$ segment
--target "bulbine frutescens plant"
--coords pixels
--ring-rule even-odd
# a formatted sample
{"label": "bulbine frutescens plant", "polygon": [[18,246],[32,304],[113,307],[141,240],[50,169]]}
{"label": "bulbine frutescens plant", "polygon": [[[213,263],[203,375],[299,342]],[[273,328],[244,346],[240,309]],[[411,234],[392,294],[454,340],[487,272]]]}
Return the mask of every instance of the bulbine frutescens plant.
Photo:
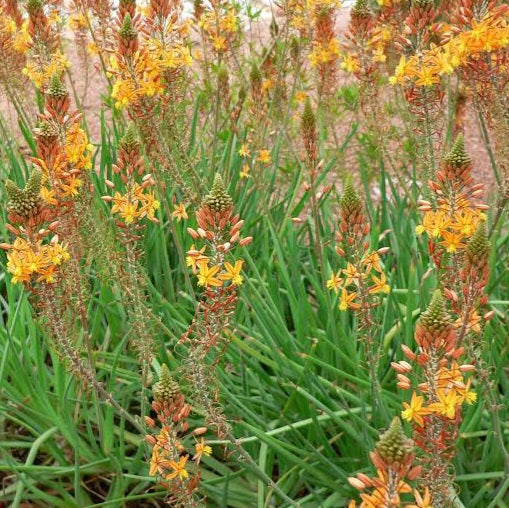
{"label": "bulbine frutescens plant", "polygon": [[[429,180],[430,200],[419,200],[420,209],[424,212],[423,222],[416,228],[418,234],[427,233],[430,257],[434,262],[440,289],[436,291],[427,310],[422,315],[415,329],[416,352],[407,346],[401,346],[407,360],[391,363],[397,374],[398,388],[412,392],[411,400],[404,403],[402,418],[412,424],[416,453],[415,463],[423,470],[418,481],[419,491],[426,493],[419,506],[423,506],[425,497],[429,506],[450,506],[455,496],[452,462],[462,417],[462,405],[475,403],[478,395],[472,388],[472,378],[467,375],[477,369],[473,363],[460,363],[465,354],[479,360],[483,323],[492,317],[492,313],[478,315],[487,300],[484,290],[489,277],[488,260],[490,246],[485,227],[486,216],[484,212],[488,207],[479,201],[483,186],[472,182],[471,161],[464,147],[463,137],[459,135],[449,154],[445,156],[434,180]],[[380,492],[375,492],[378,504],[369,505],[364,498],[363,506],[407,506],[397,497],[389,504],[383,504]],[[355,486],[364,488],[373,484],[360,481]],[[500,425],[495,415],[495,432],[500,433]],[[491,389],[489,399],[493,403],[493,393]]]}
{"label": "bulbine frutescens plant", "polygon": [[245,246],[251,242],[251,237],[241,238],[241,229],[244,223],[233,211],[233,202],[226,189],[220,175],[216,174],[212,188],[196,213],[197,229],[188,228],[189,235],[199,244],[188,252],[188,264],[197,277],[198,285],[204,288],[204,293],[198,305],[194,319],[190,327],[181,338],[181,342],[189,344],[185,365],[193,390],[196,403],[204,409],[207,424],[215,426],[220,436],[225,436],[232,432],[218,404],[217,379],[214,371],[228,344],[228,328],[230,317],[236,307],[237,289],[243,282],[242,269],[244,261],[236,255],[237,249]]}
{"label": "bulbine frutescens plant", "polygon": [[[204,505],[205,499],[200,499],[197,493],[201,478],[200,469],[200,462],[203,455],[207,456],[212,454],[212,448],[205,443],[203,436],[207,431],[207,427],[199,427],[190,432],[188,420],[192,407],[187,403],[179,385],[172,377],[166,365],[162,364],[159,379],[153,386],[153,396],[152,409],[156,412],[157,422],[148,416],[145,420],[152,433],[146,436],[146,440],[152,447],[149,475],[158,477],[162,485],[168,489],[168,496],[167,500],[170,505],[180,508]],[[189,451],[190,447],[194,448],[193,452]],[[191,452],[193,455],[189,461]],[[152,434],[157,431],[156,436]]]}
{"label": "bulbine frutescens plant", "polygon": [[342,260],[342,267],[332,271],[331,276],[327,283],[327,287],[339,295],[339,307],[341,311],[351,310],[357,318],[357,324],[359,335],[358,339],[363,348],[364,360],[368,365],[373,392],[374,402],[378,402],[378,368],[381,352],[381,344],[378,337],[380,331],[375,312],[381,301],[380,295],[389,293],[390,289],[380,256],[388,252],[388,246],[372,250],[368,236],[370,229],[370,224],[365,214],[362,200],[351,182],[347,182],[342,196],[340,200],[341,219],[336,237],[336,252]]}
{"label": "bulbine frutescens plant", "polygon": [[146,172],[146,168],[141,152],[141,146],[138,139],[135,126],[131,123],[119,143],[117,161],[113,166],[113,173],[119,178],[121,182],[106,181],[106,185],[115,190],[114,196],[102,196],[103,200],[112,204],[111,212],[114,216],[118,216],[116,223],[123,246],[124,267],[118,281],[129,315],[130,339],[133,346],[136,350],[141,364],[145,379],[148,374],[148,366],[154,350],[154,343],[150,313],[145,304],[144,295],[146,284],[139,265],[140,250],[139,241],[143,236],[146,221],[158,222],[155,213],[160,207],[160,203],[155,197],[154,186],[155,182],[151,174]]}

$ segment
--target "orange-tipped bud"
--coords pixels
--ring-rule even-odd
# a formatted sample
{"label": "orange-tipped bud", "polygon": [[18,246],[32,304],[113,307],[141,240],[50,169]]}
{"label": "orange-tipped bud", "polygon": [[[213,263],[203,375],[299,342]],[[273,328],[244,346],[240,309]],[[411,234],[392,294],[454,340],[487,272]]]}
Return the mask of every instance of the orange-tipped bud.
{"label": "orange-tipped bud", "polygon": [[455,291],[445,288],[443,291],[444,291],[444,296],[449,300],[455,303],[458,301],[458,297]]}
{"label": "orange-tipped bud", "polygon": [[406,476],[408,480],[412,481],[417,479],[418,478],[422,475],[422,467],[420,466],[416,466],[409,471]]}
{"label": "orange-tipped bud", "polygon": [[157,425],[153,419],[153,418],[146,416],[145,418],[145,422],[148,427],[153,428]]}
{"label": "orange-tipped bud", "polygon": [[413,361],[416,359],[416,355],[408,346],[404,345],[402,345],[401,348],[402,350],[404,355],[409,359]]}
{"label": "orange-tipped bud", "polygon": [[251,243],[253,239],[253,237],[248,237],[241,239],[239,243],[240,246],[243,247]]}
{"label": "orange-tipped bud", "polygon": [[154,436],[148,435],[146,435],[145,438],[146,442],[152,445],[153,446],[157,444],[157,441]]}
{"label": "orange-tipped bud", "polygon": [[187,229],[188,234],[194,239],[197,240],[199,238],[199,234],[193,229],[189,227]]}
{"label": "orange-tipped bud", "polygon": [[491,320],[494,316],[496,311],[492,310],[485,313],[483,317],[485,321],[487,321]]}
{"label": "orange-tipped bud", "polygon": [[350,485],[356,489],[360,491],[364,489],[366,486],[362,481],[355,477],[348,477],[347,480]]}

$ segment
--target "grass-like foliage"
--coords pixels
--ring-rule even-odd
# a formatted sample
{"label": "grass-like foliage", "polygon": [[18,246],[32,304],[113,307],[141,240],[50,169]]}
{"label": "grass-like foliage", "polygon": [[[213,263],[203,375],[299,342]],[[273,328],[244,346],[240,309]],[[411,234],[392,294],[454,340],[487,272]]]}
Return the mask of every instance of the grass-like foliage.
{"label": "grass-like foliage", "polygon": [[2,202],[0,222],[0,505],[15,507],[224,507],[503,508],[509,506],[508,248],[509,136],[509,12],[504,1],[359,0],[349,9],[332,0],[291,0],[270,4],[159,0],[81,1],[1,0],[0,5],[0,198]]}

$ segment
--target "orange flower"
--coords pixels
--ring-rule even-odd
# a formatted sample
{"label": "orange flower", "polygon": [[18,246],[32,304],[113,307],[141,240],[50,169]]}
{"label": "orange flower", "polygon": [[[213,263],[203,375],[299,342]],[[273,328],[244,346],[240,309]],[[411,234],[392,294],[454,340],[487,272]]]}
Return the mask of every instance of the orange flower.
{"label": "orange flower", "polygon": [[185,206],[183,203],[179,203],[181,204],[175,205],[174,210],[171,215],[176,218],[180,222],[183,218],[185,221],[188,217]]}
{"label": "orange flower", "polygon": [[195,448],[196,452],[194,456],[193,455],[193,459],[198,465],[203,455],[210,456],[212,453],[212,449],[210,446],[206,445],[203,436],[200,441],[195,444]]}
{"label": "orange flower", "polygon": [[168,480],[176,478],[177,477],[181,480],[188,478],[189,474],[185,467],[189,456],[188,455],[184,456],[181,456],[178,463],[175,461],[168,461],[168,466],[174,470],[164,478]]}
{"label": "orange flower", "polygon": [[423,427],[424,422],[422,417],[431,413],[429,409],[423,407],[424,397],[419,396],[413,391],[411,399],[410,404],[403,402],[404,409],[401,413],[402,418],[409,422],[415,421],[420,427]]}
{"label": "orange flower", "polygon": [[200,260],[198,263],[199,270],[198,279],[198,285],[207,287],[211,286],[215,287],[219,287],[223,285],[223,282],[219,279],[214,276],[219,272],[220,268],[218,265],[211,267],[208,266],[208,260]]}

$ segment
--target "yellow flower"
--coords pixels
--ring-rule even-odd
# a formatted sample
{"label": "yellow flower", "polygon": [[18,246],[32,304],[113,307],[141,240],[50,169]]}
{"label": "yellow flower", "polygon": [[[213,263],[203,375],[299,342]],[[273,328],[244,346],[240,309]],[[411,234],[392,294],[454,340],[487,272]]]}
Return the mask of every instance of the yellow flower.
{"label": "yellow flower", "polygon": [[198,277],[198,285],[208,287],[210,286],[215,287],[219,287],[223,285],[223,282],[219,279],[214,276],[219,272],[220,268],[218,265],[211,267],[208,266],[208,260],[199,260],[198,263],[199,270]]}
{"label": "yellow flower", "polygon": [[250,168],[248,164],[244,164],[242,167],[242,169],[239,174],[240,178],[242,179],[246,178],[250,178],[252,176],[248,173],[250,172]]}
{"label": "yellow flower", "polygon": [[358,59],[349,55],[344,55],[343,57],[343,61],[341,64],[341,68],[345,70],[346,72],[351,73],[357,72],[359,69],[359,63]]}
{"label": "yellow flower", "polygon": [[433,411],[450,419],[454,419],[459,400],[454,390],[452,389],[446,394],[444,390],[439,389],[437,392],[438,402],[433,403],[429,405],[429,409]]}
{"label": "yellow flower", "polygon": [[428,487],[425,487],[424,494],[422,497],[419,492],[414,489],[414,497],[416,504],[407,505],[407,508],[433,508],[431,495]]}
{"label": "yellow flower", "polygon": [[168,461],[168,465],[173,469],[173,472],[167,475],[165,479],[169,480],[177,477],[181,480],[188,478],[189,475],[187,469],[186,471],[185,466],[189,456],[187,455],[185,456],[181,456],[178,463],[174,461]]}
{"label": "yellow flower", "polygon": [[183,218],[185,221],[188,217],[185,206],[183,203],[178,204],[180,205],[175,205],[174,210],[172,213],[172,216],[178,218],[176,219],[180,222]]}
{"label": "yellow flower", "polygon": [[442,234],[443,240],[440,244],[445,246],[448,253],[455,253],[459,249],[465,247],[465,244],[460,241],[464,238],[460,233],[455,233],[447,231],[443,231]]}
{"label": "yellow flower", "polygon": [[266,150],[261,150],[258,155],[257,160],[265,164],[270,164],[271,162],[271,158],[270,151],[265,149]]}
{"label": "yellow flower", "polygon": [[439,82],[440,80],[438,76],[434,70],[425,66],[415,73],[416,78],[415,84],[418,86],[428,87]]}
{"label": "yellow flower", "polygon": [[188,255],[186,258],[186,265],[192,269],[193,274],[196,274],[198,263],[204,261],[208,262],[208,257],[202,255],[206,248],[204,245],[198,252],[195,248],[195,245],[193,244],[190,249],[187,253]]}
{"label": "yellow flower", "polygon": [[455,222],[450,226],[456,230],[464,236],[469,237],[475,233],[477,226],[478,219],[476,217],[470,210],[466,209],[454,215]]}
{"label": "yellow flower", "polygon": [[348,262],[347,264],[347,268],[342,270],[344,275],[346,275],[345,285],[348,286],[353,282],[356,283],[359,281],[361,275],[357,270],[357,269],[352,263]]}
{"label": "yellow flower", "polygon": [[339,310],[344,311],[345,311],[349,308],[350,308],[354,309],[359,308],[359,304],[354,304],[354,299],[356,298],[357,294],[356,292],[352,292],[350,293],[344,288],[343,287],[341,294],[339,306]]}
{"label": "yellow flower", "polygon": [[243,260],[237,260],[234,266],[227,262],[225,262],[224,266],[227,273],[219,274],[219,278],[226,281],[231,280],[232,284],[238,286],[243,283],[243,279],[240,273],[242,269]]}
{"label": "yellow flower", "polygon": [[377,275],[372,275],[372,280],[375,284],[369,288],[369,293],[374,294],[382,292],[388,294],[390,291],[390,287],[387,283],[386,277],[385,273],[381,272],[380,277],[376,276]]}
{"label": "yellow flower", "polygon": [[338,289],[341,285],[342,284],[342,280],[340,276],[341,274],[341,270],[339,270],[336,275],[332,270],[331,274],[331,278],[327,281],[327,288],[331,290],[334,290],[335,293],[338,293]]}
{"label": "yellow flower", "polygon": [[410,404],[403,402],[404,409],[401,413],[402,418],[409,422],[415,421],[421,428],[424,424],[422,417],[431,413],[429,409],[423,407],[424,398],[422,396],[418,396],[414,391],[411,398]]}
{"label": "yellow flower", "polygon": [[195,444],[195,450],[196,452],[194,456],[193,455],[193,459],[198,465],[203,455],[210,456],[212,453],[212,448],[208,445],[206,445],[203,436],[200,441]]}
{"label": "yellow flower", "polygon": [[211,38],[212,46],[218,51],[223,51],[227,49],[227,41],[225,37],[223,36],[216,35],[212,35]]}
{"label": "yellow flower", "polygon": [[464,389],[459,389],[459,403],[461,403],[465,402],[469,405],[471,405],[475,402],[477,401],[477,393],[474,391],[470,390],[472,378],[469,378],[466,385]]}
{"label": "yellow flower", "polygon": [[250,151],[248,146],[245,143],[241,145],[241,147],[238,152],[241,157],[249,157],[250,155]]}
{"label": "yellow flower", "polygon": [[25,255],[21,256],[17,251],[12,251],[7,254],[8,263],[7,264],[7,268],[9,272],[12,276],[11,281],[14,284],[21,282],[28,282],[30,279],[30,271],[25,261],[24,256]]}
{"label": "yellow flower", "polygon": [[164,474],[165,470],[169,467],[171,467],[170,462],[160,454],[160,450],[164,451],[160,446],[156,444],[153,448],[150,463],[149,476],[155,476],[159,473],[160,474]]}
{"label": "yellow flower", "polygon": [[47,267],[39,270],[39,272],[37,272],[41,275],[37,278],[37,282],[39,282],[43,281],[50,284],[54,283],[56,279],[56,266],[54,265],[50,265]]}
{"label": "yellow flower", "polygon": [[382,272],[380,264],[380,259],[379,254],[375,251],[369,253],[365,253],[361,260],[361,264],[365,266],[366,270],[366,273],[369,273],[373,269],[380,273]]}
{"label": "yellow flower", "polygon": [[120,211],[120,215],[124,220],[126,224],[131,224],[137,216],[138,214],[137,213],[138,201],[133,201],[135,202],[126,202],[125,204]]}

